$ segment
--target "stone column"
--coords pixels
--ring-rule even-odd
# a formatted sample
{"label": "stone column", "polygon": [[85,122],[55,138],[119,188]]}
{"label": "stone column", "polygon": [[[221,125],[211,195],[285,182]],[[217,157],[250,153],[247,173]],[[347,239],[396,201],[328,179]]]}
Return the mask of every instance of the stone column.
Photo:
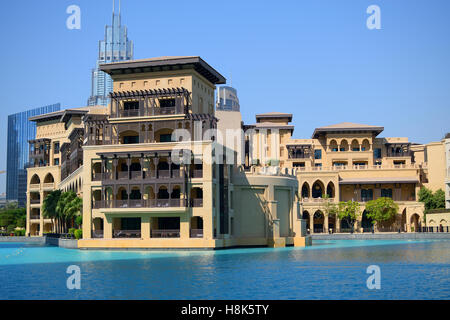
{"label": "stone column", "polygon": [[113,237],[113,218],[110,216],[106,216],[104,220],[104,239],[112,239]]}
{"label": "stone column", "polygon": [[41,208],[40,206],[40,225],[39,236],[43,236],[44,222],[44,216],[42,210],[42,205],[44,198],[44,193],[42,190],[40,193]]}
{"label": "stone column", "polygon": [[326,233],[329,233],[329,219],[328,215],[324,214],[324,230],[325,228],[324,232]]}
{"label": "stone column", "polygon": [[314,232],[314,214],[311,215],[310,213],[310,224],[309,226],[310,230],[310,234],[313,234]]}
{"label": "stone column", "polygon": [[150,218],[147,214],[146,216],[141,217],[141,237],[145,240],[150,239],[150,232],[151,228],[150,223],[151,225]]}
{"label": "stone column", "polygon": [[[28,236],[29,232],[30,234],[31,224],[31,208],[30,193],[31,192],[27,191],[27,198],[26,209],[27,207],[26,214],[26,234],[24,235]],[[41,202],[42,204],[42,200],[41,198]]]}
{"label": "stone column", "polygon": [[187,213],[184,213],[180,218],[180,239],[189,239],[190,237],[190,231],[189,233],[190,227],[189,223],[190,225],[189,217]]}
{"label": "stone column", "polygon": [[158,157],[154,157],[153,160],[153,161],[155,168],[155,174],[154,178],[157,178],[158,176],[158,171],[157,167],[159,162],[159,158]]}

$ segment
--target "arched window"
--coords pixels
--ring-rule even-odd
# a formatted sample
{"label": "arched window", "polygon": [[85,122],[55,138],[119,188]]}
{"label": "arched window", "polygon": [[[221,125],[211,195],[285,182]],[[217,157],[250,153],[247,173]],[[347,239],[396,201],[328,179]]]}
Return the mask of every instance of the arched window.
{"label": "arched window", "polygon": [[322,182],[318,180],[313,184],[312,191],[312,197],[315,198],[322,198],[324,194],[324,186]]}
{"label": "arched window", "polygon": [[302,198],[309,198],[310,196],[310,190],[309,186],[307,182],[305,182],[302,187],[301,194]]}
{"label": "arched window", "polygon": [[338,146],[336,140],[334,140],[334,139],[330,141],[330,150],[333,152],[337,152],[338,150]]}
{"label": "arched window", "polygon": [[340,144],[340,149],[338,149],[342,152],[348,151],[349,150],[349,146],[347,140],[343,139]]}
{"label": "arched window", "polygon": [[54,183],[54,178],[52,174],[50,173],[46,175],[44,181],[44,183]]}
{"label": "arched window", "polygon": [[335,187],[333,182],[329,182],[327,186],[327,196],[330,198],[335,198]]}
{"label": "arched window", "polygon": [[30,181],[30,184],[40,184],[40,179],[38,175],[36,174],[34,175],[33,175]]}
{"label": "arched window", "polygon": [[359,142],[355,139],[354,139],[351,144],[351,150],[357,152],[355,151],[360,151],[360,147]]}

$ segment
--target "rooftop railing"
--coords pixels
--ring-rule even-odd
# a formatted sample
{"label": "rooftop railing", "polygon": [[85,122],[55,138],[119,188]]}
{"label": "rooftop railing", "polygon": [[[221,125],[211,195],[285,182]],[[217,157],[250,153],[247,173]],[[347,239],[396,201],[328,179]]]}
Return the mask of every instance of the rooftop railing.
{"label": "rooftop railing", "polygon": [[398,169],[425,169],[428,167],[424,164],[400,164],[396,165],[353,165],[347,166],[349,165],[343,165],[327,167],[297,167],[296,169],[299,171],[305,172],[328,171],[332,171],[355,170],[375,170]]}

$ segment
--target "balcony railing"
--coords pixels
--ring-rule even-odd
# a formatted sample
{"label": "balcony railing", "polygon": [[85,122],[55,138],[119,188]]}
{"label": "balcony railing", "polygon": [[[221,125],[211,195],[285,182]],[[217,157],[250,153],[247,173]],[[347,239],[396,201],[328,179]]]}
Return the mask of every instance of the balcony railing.
{"label": "balcony railing", "polygon": [[55,183],[53,182],[51,183],[45,183],[43,184],[43,188],[53,188],[55,187]]}
{"label": "balcony railing", "polygon": [[148,111],[141,109],[119,110],[119,117],[136,117],[143,116],[162,115],[170,115],[181,114],[185,110],[181,110],[181,111],[177,113],[176,107],[156,107],[154,108],[149,108]]}
{"label": "balcony railing", "polygon": [[192,178],[202,178],[203,176],[203,170],[194,170],[192,173]]}
{"label": "balcony railing", "polygon": [[103,238],[104,236],[104,231],[102,230],[93,230],[92,233],[92,238]]}
{"label": "balcony railing", "polygon": [[180,236],[180,230],[176,229],[166,229],[164,230],[152,230],[151,233],[151,237],[154,238],[179,238]]}
{"label": "balcony railing", "polygon": [[133,200],[121,200],[99,201],[95,201],[93,204],[93,209],[110,208],[170,208],[178,208],[185,207],[186,201],[185,199],[156,199],[142,200],[144,199]]}
{"label": "balcony railing", "polygon": [[120,110],[119,113],[120,117],[138,117],[140,114],[140,110],[138,109],[133,109],[129,110]]}
{"label": "balcony railing", "polygon": [[40,220],[40,215],[31,215],[30,218],[32,220]]}
{"label": "balcony railing", "polygon": [[191,229],[190,232],[190,237],[193,238],[203,238],[203,229]]}
{"label": "balcony railing", "polygon": [[30,204],[40,204],[40,199],[31,199],[30,202]]}
{"label": "balcony railing", "polygon": [[322,198],[310,198],[304,197],[303,199],[302,197],[302,202],[306,202],[310,203],[309,202],[316,203],[320,203],[330,200],[328,201],[333,202],[336,200],[333,198],[326,199]]}
{"label": "balcony railing", "polygon": [[[92,177],[92,181],[101,181],[105,174],[95,172]],[[106,178],[105,180],[107,180]]]}
{"label": "balcony railing", "polygon": [[129,172],[131,173],[131,179],[133,180],[137,179],[141,179],[142,178],[142,174],[144,174],[140,171],[133,171]]}
{"label": "balcony railing", "polygon": [[141,238],[141,230],[113,230],[113,238]]}
{"label": "balcony railing", "polygon": [[158,177],[161,178],[170,178],[170,171],[168,170],[158,170]]}
{"label": "balcony railing", "polygon": [[[177,169],[172,170],[158,170],[158,174],[155,170],[145,171],[117,171],[117,180],[130,180],[131,176],[131,180],[152,179],[180,179],[184,178],[184,171]],[[111,171],[106,173],[94,173],[92,176],[92,181],[105,181],[116,180],[114,175]],[[197,174],[196,172],[197,177],[202,177],[202,170],[198,170]]]}
{"label": "balcony railing", "polygon": [[121,171],[117,172],[118,181],[119,180],[127,180],[129,179],[129,175],[128,171]]}
{"label": "balcony railing", "polygon": [[[174,107],[164,107],[160,108],[153,108],[153,114],[156,115],[172,115],[176,114],[176,108]],[[150,112],[152,111],[151,109]]]}
{"label": "balcony railing", "polygon": [[30,184],[30,189],[39,189],[40,188],[40,184]]}
{"label": "balcony railing", "polygon": [[203,207],[203,199],[192,199],[190,200],[191,202],[191,207]]}
{"label": "balcony railing", "polygon": [[409,157],[413,154],[412,153],[411,151],[407,151],[403,152],[389,152],[387,153],[387,157]]}
{"label": "balcony railing", "polygon": [[347,165],[342,166],[320,167],[296,167],[295,169],[302,172],[330,171],[354,170],[375,170],[398,169],[425,169],[428,167],[423,164],[416,164],[407,164],[385,165],[357,165],[345,166]]}

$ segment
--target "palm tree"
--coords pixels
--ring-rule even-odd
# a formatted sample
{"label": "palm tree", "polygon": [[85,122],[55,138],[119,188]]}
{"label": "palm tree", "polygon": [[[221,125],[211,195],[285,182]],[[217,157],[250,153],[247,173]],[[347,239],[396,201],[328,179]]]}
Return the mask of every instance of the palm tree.
{"label": "palm tree", "polygon": [[56,211],[58,215],[58,217],[63,228],[62,232],[67,234],[67,222],[69,217],[68,216],[66,211],[66,207],[68,207],[69,203],[77,197],[76,193],[72,191],[68,191],[61,194],[61,196],[58,202],[56,207]]}
{"label": "palm tree", "polygon": [[56,190],[51,192],[50,192],[44,200],[43,203],[42,209],[44,217],[51,219],[52,219],[52,222],[55,226],[55,219],[57,219],[58,215],[56,208],[61,197],[61,192],[60,190]]}
{"label": "palm tree", "polygon": [[80,215],[83,207],[82,199],[78,197],[76,197],[72,199],[66,205],[64,209],[64,213],[67,219],[71,221],[72,225],[73,228],[74,224],[74,219],[75,217]]}

